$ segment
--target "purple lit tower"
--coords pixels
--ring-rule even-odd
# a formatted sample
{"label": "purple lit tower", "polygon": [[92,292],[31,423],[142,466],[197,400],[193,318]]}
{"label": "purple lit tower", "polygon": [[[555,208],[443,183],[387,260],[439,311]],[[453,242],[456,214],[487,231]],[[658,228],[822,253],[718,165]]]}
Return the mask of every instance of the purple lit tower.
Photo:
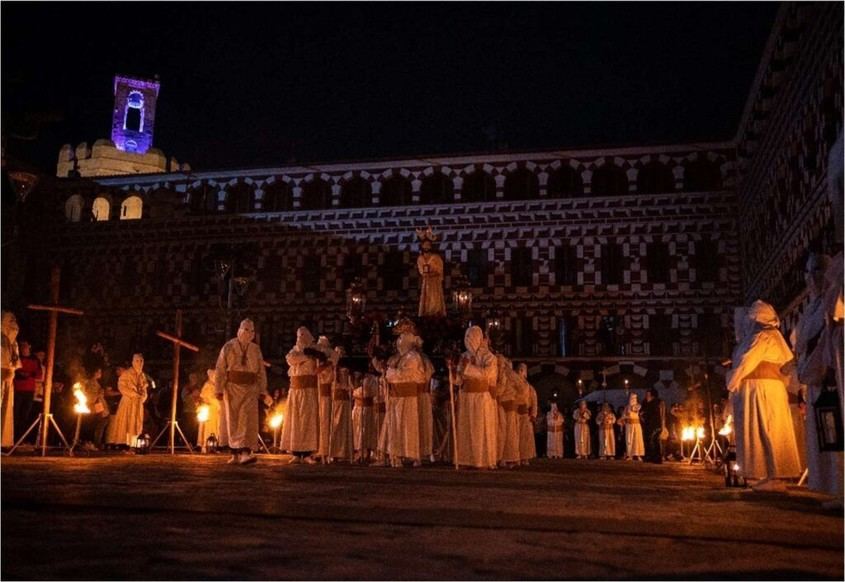
{"label": "purple lit tower", "polygon": [[112,126],[111,139],[118,150],[130,153],[144,154],[152,147],[154,130],[156,103],[160,85],[157,76],[152,80],[133,78],[125,76],[116,75],[114,79],[114,110]]}

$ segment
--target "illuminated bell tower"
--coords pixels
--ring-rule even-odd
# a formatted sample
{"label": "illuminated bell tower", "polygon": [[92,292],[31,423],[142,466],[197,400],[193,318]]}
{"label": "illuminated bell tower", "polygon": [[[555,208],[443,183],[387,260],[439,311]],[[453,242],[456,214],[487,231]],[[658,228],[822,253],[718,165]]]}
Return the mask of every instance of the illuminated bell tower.
{"label": "illuminated bell tower", "polygon": [[129,153],[145,154],[152,146],[153,140],[156,105],[160,84],[157,76],[152,80],[142,79],[116,75],[114,79],[114,108],[112,126],[111,139],[117,149]]}

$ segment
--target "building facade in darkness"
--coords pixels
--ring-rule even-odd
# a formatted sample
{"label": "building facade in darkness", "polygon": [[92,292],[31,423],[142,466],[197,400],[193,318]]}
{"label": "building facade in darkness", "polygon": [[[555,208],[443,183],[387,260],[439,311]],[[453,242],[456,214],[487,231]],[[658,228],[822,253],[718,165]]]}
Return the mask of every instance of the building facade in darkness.
{"label": "building facade in darkness", "polygon": [[516,360],[528,361],[543,398],[554,389],[572,397],[580,379],[586,390],[599,388],[606,375],[608,387],[683,387],[702,381],[704,369],[719,370],[733,343],[733,307],[761,297],[774,303],[790,321],[800,311],[802,262],[809,249],[832,250],[830,207],[824,196],[827,150],[842,128],[842,5],[833,3],[785,4],[778,16],[735,140],[713,143],[440,156],[195,172],[177,164],[159,173],[58,180],[44,210],[44,231],[32,240],[27,289],[43,294],[52,261],[62,265],[63,299],[89,313],[79,328],[107,344],[122,358],[138,347],[162,362],[169,357],[170,345],[155,339],[155,329],[172,329],[175,309],[184,311],[186,339],[217,350],[226,334],[226,324],[247,315],[256,321],[264,354],[279,363],[301,324],[340,341],[346,332],[346,289],[356,277],[365,283],[368,310],[389,316],[416,311],[419,281],[414,265],[418,247],[414,229],[430,225],[439,236],[438,249],[446,264],[446,293],[460,275],[470,280],[477,314],[499,313],[505,326],[502,349]]}

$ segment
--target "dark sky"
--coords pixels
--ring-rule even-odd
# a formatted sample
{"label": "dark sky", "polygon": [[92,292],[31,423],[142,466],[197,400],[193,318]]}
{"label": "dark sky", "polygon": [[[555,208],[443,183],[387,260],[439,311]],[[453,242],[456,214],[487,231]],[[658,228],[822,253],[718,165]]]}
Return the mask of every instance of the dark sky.
{"label": "dark sky", "polygon": [[25,110],[59,112],[63,119],[43,129],[37,142],[9,141],[7,152],[53,170],[60,145],[110,137],[113,73],[160,75],[161,84],[154,145],[199,169],[280,164],[294,157],[299,161],[356,159],[490,150],[490,128],[511,149],[726,139],[732,138],[777,10],[777,3],[306,3],[6,3],[2,4],[2,98],[4,127],[9,128]]}

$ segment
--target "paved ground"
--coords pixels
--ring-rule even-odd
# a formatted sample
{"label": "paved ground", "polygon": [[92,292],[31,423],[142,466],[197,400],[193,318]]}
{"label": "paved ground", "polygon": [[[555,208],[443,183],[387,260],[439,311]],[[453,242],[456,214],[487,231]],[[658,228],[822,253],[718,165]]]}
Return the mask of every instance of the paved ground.
{"label": "paved ground", "polygon": [[117,456],[93,458],[6,458],[2,459],[2,579],[535,579],[539,578],[662,579],[843,579],[843,515],[821,509],[818,500],[801,489],[779,494],[724,488],[721,478],[699,467],[574,460],[539,461],[519,471],[457,472],[441,465],[414,470],[341,466],[288,466],[282,456],[264,457],[253,467],[227,467],[224,456]]}

